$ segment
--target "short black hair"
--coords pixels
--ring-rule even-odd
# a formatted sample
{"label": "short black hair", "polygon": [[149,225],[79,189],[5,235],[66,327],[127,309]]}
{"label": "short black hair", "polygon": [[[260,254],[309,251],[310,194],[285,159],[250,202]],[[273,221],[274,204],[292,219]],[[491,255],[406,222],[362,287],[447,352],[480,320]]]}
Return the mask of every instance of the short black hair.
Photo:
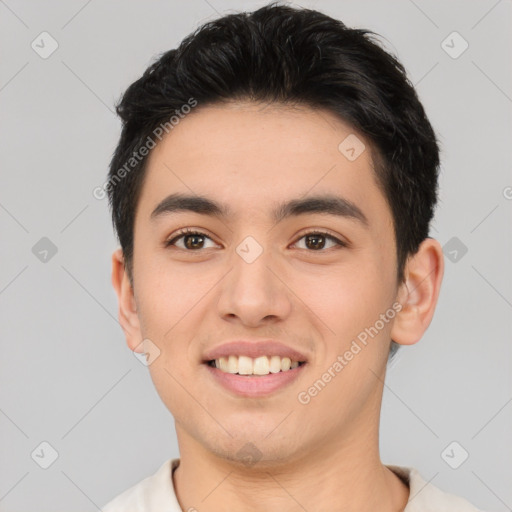
{"label": "short black hair", "polygon": [[154,136],[173,127],[172,118],[179,120],[193,105],[202,106],[230,101],[249,101],[311,107],[331,111],[369,141],[376,180],[388,203],[393,217],[396,246],[398,283],[403,282],[406,259],[417,252],[419,245],[428,235],[438,194],[439,148],[436,136],[402,64],[379,44],[373,31],[348,27],[342,22],[315,10],[293,7],[273,2],[257,10],[227,15],[204,24],[184,39],[179,46],[164,53],[127,89],[115,108],[123,123],[121,137],[111,160],[108,180],[105,185],[112,211],[113,224],[123,251],[127,272],[133,285],[133,253],[135,213],[145,174],[148,150],[155,145]]}

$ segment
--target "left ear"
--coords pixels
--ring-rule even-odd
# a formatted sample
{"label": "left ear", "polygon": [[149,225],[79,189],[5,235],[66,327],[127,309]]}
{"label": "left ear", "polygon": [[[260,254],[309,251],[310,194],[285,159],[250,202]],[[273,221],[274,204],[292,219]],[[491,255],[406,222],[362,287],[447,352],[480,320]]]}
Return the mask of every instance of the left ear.
{"label": "left ear", "polygon": [[401,345],[411,345],[419,341],[430,324],[436,307],[444,271],[444,258],[442,248],[438,241],[428,237],[421,243],[417,252],[408,259],[404,273],[404,281],[400,286],[396,300],[403,306],[395,317],[394,323],[391,332],[391,339]]}

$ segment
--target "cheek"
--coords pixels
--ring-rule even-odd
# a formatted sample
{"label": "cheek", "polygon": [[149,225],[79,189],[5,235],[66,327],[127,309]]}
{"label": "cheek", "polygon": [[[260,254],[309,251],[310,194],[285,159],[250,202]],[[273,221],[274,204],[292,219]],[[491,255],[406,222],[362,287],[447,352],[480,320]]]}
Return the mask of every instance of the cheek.
{"label": "cheek", "polygon": [[148,255],[147,259],[140,258],[136,284],[138,307],[143,336],[152,340],[161,350],[166,366],[171,366],[178,371],[186,363],[196,364],[196,362],[187,350],[204,317],[204,308],[212,289],[219,280],[218,273],[211,269],[200,269],[200,265],[183,265],[162,261]]}
{"label": "cheek", "polygon": [[304,274],[296,283],[298,294],[303,299],[305,304],[329,327],[333,336],[344,338],[347,335],[353,335],[355,330],[363,328],[370,321],[375,322],[379,314],[388,308],[391,297],[388,279],[386,277],[389,272],[385,272],[361,256],[352,264],[337,268],[331,267],[320,272]]}
{"label": "cheek", "polygon": [[136,270],[135,283],[138,300],[141,306],[141,313],[144,317],[148,326],[159,331],[166,326],[170,329],[186,312],[188,303],[192,300],[197,291],[194,280],[184,272],[182,268],[173,264],[157,251],[146,250],[142,249],[134,256],[134,266]]}
{"label": "cheek", "polygon": [[143,336],[152,340],[159,349],[159,355],[148,367],[154,385],[161,399],[171,411],[180,411],[189,398],[182,385],[190,378],[190,366],[198,363],[192,359],[188,351],[198,323],[199,299],[206,292],[195,284],[192,278],[182,272],[175,272],[158,265],[154,266],[147,265],[139,274],[141,287],[139,295],[140,303],[139,317],[143,326]]}

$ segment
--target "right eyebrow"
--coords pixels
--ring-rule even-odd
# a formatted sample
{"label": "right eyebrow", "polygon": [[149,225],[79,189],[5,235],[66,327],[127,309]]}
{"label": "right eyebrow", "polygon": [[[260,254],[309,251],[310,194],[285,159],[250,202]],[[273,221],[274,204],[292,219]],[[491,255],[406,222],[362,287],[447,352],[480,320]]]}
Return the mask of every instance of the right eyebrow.
{"label": "right eyebrow", "polygon": [[150,217],[152,220],[168,213],[184,211],[190,211],[200,214],[221,217],[226,217],[229,215],[229,211],[228,207],[224,206],[209,198],[193,195],[187,195],[176,193],[168,196],[161,201],[152,212]]}

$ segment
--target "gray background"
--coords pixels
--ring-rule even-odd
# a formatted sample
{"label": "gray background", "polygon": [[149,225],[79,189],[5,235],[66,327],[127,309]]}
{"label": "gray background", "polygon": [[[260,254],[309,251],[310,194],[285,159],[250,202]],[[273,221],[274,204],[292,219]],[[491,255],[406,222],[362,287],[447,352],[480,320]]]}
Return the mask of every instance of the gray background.
{"label": "gray background", "polygon": [[[147,369],[127,348],[117,318],[117,300],[110,283],[111,255],[116,246],[106,201],[93,198],[92,190],[104,182],[110,157],[118,139],[120,124],[113,114],[113,103],[131,82],[137,79],[157,54],[171,48],[200,24],[229,11],[257,8],[266,2],[214,0],[166,1],[61,1],[29,2],[0,0],[0,128],[2,185],[0,189],[1,266],[0,271],[1,356],[0,409],[0,511],[95,511],[114,496],[155,471],[166,458],[178,456],[173,420],[154,389]],[[464,496],[481,509],[499,511],[512,510],[512,369],[511,318],[512,306],[511,237],[512,184],[510,147],[512,140],[511,1],[317,1],[295,4],[319,9],[351,25],[373,29],[386,39],[386,44],[403,62],[440,137],[443,151],[441,199],[431,234],[447,247],[445,276],[435,317],[421,343],[403,348],[388,374],[382,411],[381,452],[384,463],[415,466],[434,485]],[[457,59],[447,54],[441,43],[456,30],[470,45]],[[60,46],[45,60],[30,47],[33,40],[46,51],[52,46],[38,34],[47,30]],[[466,449],[470,457],[457,469],[452,469],[441,455],[452,441],[459,443],[450,454],[452,465]],[[40,444],[46,441],[59,455],[47,470],[39,466],[51,461],[52,448]],[[452,52],[461,50],[461,39],[447,39]],[[49,238],[58,252],[41,253],[48,244]]]}

